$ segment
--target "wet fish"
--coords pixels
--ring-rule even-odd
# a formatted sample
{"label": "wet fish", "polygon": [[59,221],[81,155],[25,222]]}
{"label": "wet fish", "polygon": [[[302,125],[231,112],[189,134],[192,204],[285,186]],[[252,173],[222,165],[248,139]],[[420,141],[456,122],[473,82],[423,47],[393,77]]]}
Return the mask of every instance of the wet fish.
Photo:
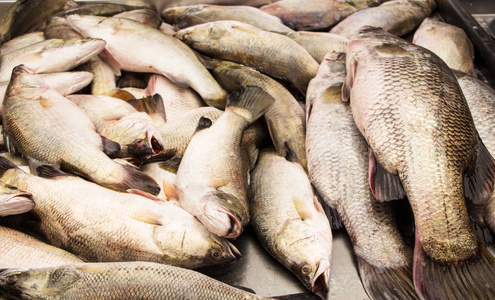
{"label": "wet fish", "polygon": [[161,19],[160,15],[152,9],[148,8],[141,8],[143,9],[138,9],[124,12],[114,15],[114,17],[119,17],[126,18],[137,21],[141,23],[149,26],[155,28],[159,28],[162,22]]}
{"label": "wet fish", "polygon": [[229,6],[209,5],[199,4],[201,5],[182,6],[174,7],[166,9],[162,12],[162,16],[166,22],[175,25],[180,29],[186,28],[192,26],[209,22],[223,20],[231,20],[243,22],[267,31],[282,33],[292,32],[292,29],[284,25],[280,19],[254,7],[246,6]]}
{"label": "wet fish", "polygon": [[82,260],[78,258],[74,255],[66,251],[42,242],[31,236],[21,232],[6,227],[0,226],[0,236],[2,240],[2,244],[0,246],[0,268],[27,268],[46,267],[63,265],[75,263],[82,263]]}
{"label": "wet fish", "polygon": [[263,11],[280,18],[284,24],[293,29],[298,31],[303,30],[316,30],[327,29],[336,24],[350,15],[360,10],[377,5],[381,2],[378,0],[282,0],[259,8]]}
{"label": "wet fish", "polygon": [[279,155],[287,158],[293,161],[299,161],[304,168],[307,169],[307,164],[304,141],[305,141],[305,113],[297,101],[287,89],[277,82],[269,77],[251,68],[228,61],[218,62],[210,62],[214,76],[225,89],[232,92],[240,89],[241,86],[251,85],[260,87],[275,99],[274,103],[264,115],[273,142]]}
{"label": "wet fish", "polygon": [[85,62],[96,55],[104,49],[106,43],[102,40],[96,39],[66,40],[58,39],[50,39],[45,41],[26,47],[10,52],[0,57],[1,61],[0,72],[0,81],[6,81],[10,80],[11,74],[14,67],[23,64],[37,73],[47,73],[68,71]]}
{"label": "wet fish", "polygon": [[234,21],[216,21],[190,27],[177,32],[175,36],[196,50],[209,56],[220,59],[241,63],[273,76],[287,80],[296,86],[301,93],[305,94],[309,81],[317,74],[318,64],[304,48],[290,39],[280,34],[265,31],[245,23]]}
{"label": "wet fish", "polygon": [[0,217],[21,214],[32,210],[35,205],[32,199],[32,195],[16,188],[17,187],[10,186],[0,181]]}
{"label": "wet fish", "polygon": [[[370,146],[370,185],[375,197],[382,202],[407,196],[415,217],[416,241],[414,252],[413,274],[416,291],[420,298],[437,299],[448,299],[452,293],[456,298],[490,298],[495,296],[495,290],[488,284],[495,276],[495,260],[475,235],[470,225],[465,202],[482,203],[488,199],[493,185],[493,159],[479,139],[467,104],[454,76],[446,64],[433,53],[390,34],[381,29],[364,26],[355,40],[350,41],[347,53],[347,75],[343,90],[343,99],[350,99],[354,120]],[[467,286],[463,282],[471,282]]]}
{"label": "wet fish", "polygon": [[69,0],[25,0],[21,1],[17,1],[11,5],[0,21],[0,42],[4,43],[5,42],[19,36],[33,31],[40,30],[48,19],[57,13],[64,10],[77,6],[76,2]]}
{"label": "wet fish", "polygon": [[[191,49],[179,41],[155,29],[135,21],[123,18],[109,18],[90,16],[72,15],[67,17],[71,26],[86,37],[100,38],[106,41],[106,48],[103,54],[108,62],[112,63],[113,67],[135,72],[151,72],[164,75],[176,84],[185,87],[190,87],[200,94],[204,101],[211,106],[224,107],[227,94],[212,77]],[[162,57],[157,61],[155,57]]]}
{"label": "wet fish", "polygon": [[466,33],[461,28],[445,23],[433,18],[426,18],[421,24],[414,34],[413,43],[428,49],[440,57],[452,69],[460,71],[476,77],[473,60],[474,58],[474,48],[472,43]]}
{"label": "wet fish", "polygon": [[332,234],[329,222],[317,198],[312,189],[311,184],[305,171],[299,164],[287,161],[284,157],[280,157],[274,150],[262,150],[257,164],[252,173],[251,189],[253,194],[250,213],[252,219],[251,223],[258,238],[265,249],[281,263],[295,274],[311,292],[324,294],[330,289],[330,265],[332,249]]}
{"label": "wet fish", "polygon": [[106,3],[89,3],[68,9],[58,14],[58,16],[64,17],[75,14],[83,15],[100,16],[112,16],[121,13],[143,8],[139,6],[128,5],[121,3],[114,3],[108,2]]}
{"label": "wet fish", "polygon": [[78,95],[67,96],[67,98],[81,108],[91,120],[95,126],[97,132],[108,139],[120,145],[120,151],[115,155],[118,157],[139,157],[158,154],[164,147],[161,137],[148,114],[139,112],[126,102],[116,98],[100,95]]}
{"label": "wet fish", "polygon": [[0,275],[0,288],[7,291],[14,296],[44,299],[54,298],[67,299],[78,299],[82,298],[93,299],[181,299],[187,300],[198,299],[210,299],[214,300],[229,299],[236,300],[275,299],[297,300],[314,299],[311,295],[302,294],[265,298],[231,286],[211,278],[198,272],[162,264],[142,262],[127,262],[125,263],[95,263],[75,264],[52,268],[24,269],[14,269],[4,270]]}
{"label": "wet fish", "polygon": [[395,212],[389,203],[380,203],[373,198],[368,182],[368,145],[355,125],[350,106],[341,101],[341,88],[345,78],[345,55],[338,53],[329,53],[323,60],[317,75],[309,84],[307,98],[308,114],[306,146],[307,148],[309,176],[313,185],[326,204],[337,211],[344,224],[352,242],[359,269],[360,276],[364,287],[371,299],[418,299],[414,289],[412,270],[412,249],[405,244],[397,228]]}
{"label": "wet fish", "polygon": [[346,52],[349,40],[345,38],[338,35],[324,32],[319,32],[299,31],[286,34],[286,36],[290,38],[295,41],[307,50],[310,54],[318,63],[322,62],[324,56],[329,52]]}
{"label": "wet fish", "polygon": [[429,16],[436,7],[436,0],[410,0],[404,1],[398,0],[394,0],[383,3],[379,6],[366,9],[355,13],[333,27],[330,32],[349,39],[354,35],[358,33],[360,28],[366,25],[376,27],[380,27],[394,35],[401,36],[411,31],[421,23],[425,18]]}
{"label": "wet fish", "polygon": [[196,219],[179,207],[169,202],[156,202],[139,194],[122,193],[105,188],[77,177],[58,172],[51,167],[41,166],[36,169],[40,177],[25,173],[4,158],[0,158],[1,180],[8,184],[30,192],[36,204],[34,211],[40,218],[40,228],[49,243],[83,257],[90,261],[150,261],[170,264],[190,268],[220,264],[232,261],[240,256],[236,248],[227,241],[208,232]]}
{"label": "wet fish", "polygon": [[251,162],[241,149],[241,142],[244,129],[266,112],[275,100],[260,88],[253,86],[247,86],[242,91],[231,94],[225,111],[212,126],[208,119],[203,118],[199,120],[197,131],[189,143],[179,166],[176,179],[176,187],[180,205],[204,224],[206,228],[217,235],[232,238],[238,237],[249,222],[248,189],[248,178]]}
{"label": "wet fish", "polygon": [[28,33],[8,41],[8,42],[2,44],[1,48],[0,49],[0,55],[3,55],[9,52],[37,43],[44,41],[45,39],[44,33],[41,31],[35,31],[37,32]]}
{"label": "wet fish", "polygon": [[[12,81],[7,91],[3,106],[3,123],[5,132],[16,149],[24,155],[39,162],[58,166],[64,170],[79,174],[106,187],[122,191],[129,189],[139,189],[154,194],[159,193],[159,186],[148,176],[131,168],[123,166],[111,160],[103,151],[102,139],[95,131],[94,125],[81,109],[50,87],[37,75],[23,66],[14,68]],[[107,141],[106,145],[114,148],[105,150],[115,153],[118,148],[115,144]]]}

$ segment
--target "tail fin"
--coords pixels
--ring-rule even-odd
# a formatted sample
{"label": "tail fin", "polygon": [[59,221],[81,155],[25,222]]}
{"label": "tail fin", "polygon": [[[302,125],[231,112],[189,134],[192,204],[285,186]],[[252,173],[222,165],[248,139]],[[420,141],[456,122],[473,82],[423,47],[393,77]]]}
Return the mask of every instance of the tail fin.
{"label": "tail fin", "polygon": [[241,116],[250,124],[257,120],[259,118],[268,110],[270,106],[274,103],[275,99],[259,87],[255,86],[245,86],[247,87],[242,87],[240,92],[233,92],[229,97],[227,101],[227,106],[226,110],[229,110]]}
{"label": "tail fin", "polygon": [[137,111],[147,113],[152,119],[156,127],[157,126],[166,123],[166,116],[164,103],[162,97],[158,94],[154,94],[153,96],[137,99],[131,100],[127,102],[132,105]]}
{"label": "tail fin", "polygon": [[359,268],[360,278],[367,293],[371,299],[419,299],[415,291],[413,281],[412,265],[393,268],[381,268],[371,265],[364,259],[358,256],[356,256]]}
{"label": "tail fin", "polygon": [[481,241],[478,241],[478,253],[470,259],[450,264],[442,264],[431,259],[423,250],[422,245],[417,238],[414,252],[413,273],[416,291],[422,299],[495,299],[495,259]]}
{"label": "tail fin", "polygon": [[132,167],[123,165],[122,167],[125,169],[126,174],[121,187],[117,188],[120,190],[125,191],[129,189],[135,189],[143,191],[151,194],[156,196],[160,191],[160,187],[153,178],[142,172]]}

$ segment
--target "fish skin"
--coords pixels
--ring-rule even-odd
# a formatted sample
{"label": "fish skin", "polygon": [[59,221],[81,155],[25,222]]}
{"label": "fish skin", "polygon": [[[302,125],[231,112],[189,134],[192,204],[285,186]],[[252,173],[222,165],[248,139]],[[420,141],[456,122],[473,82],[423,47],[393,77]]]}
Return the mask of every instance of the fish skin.
{"label": "fish skin", "polygon": [[79,94],[67,96],[67,98],[81,108],[91,120],[95,126],[97,132],[110,140],[119,144],[122,147],[117,155],[119,157],[140,157],[159,154],[164,146],[161,136],[155,127],[153,121],[149,115],[138,111],[128,103],[119,99],[102,95],[83,95]]}
{"label": "fish skin", "polygon": [[210,233],[192,216],[178,206],[168,202],[156,202],[137,194],[123,193],[107,189],[78,177],[57,173],[53,168],[39,167],[40,177],[25,173],[1,157],[0,163],[2,171],[1,180],[8,184],[30,192],[36,204],[34,211],[40,218],[40,229],[50,244],[69,251],[90,261],[151,261],[165,263],[190,268],[195,268],[231,262],[240,256],[236,248],[227,241]]}
{"label": "fish skin", "polygon": [[401,36],[411,31],[421,23],[424,19],[430,15],[437,5],[435,0],[411,0],[407,1],[395,0],[383,3],[379,6],[366,9],[355,13],[333,27],[330,32],[344,37],[350,39],[356,34],[358,34],[360,27],[367,26],[380,27],[394,35]]}
{"label": "fish skin", "polygon": [[[154,194],[158,194],[159,188],[154,180],[142,173],[114,162],[104,152],[101,137],[96,132],[93,124],[86,114],[73,103],[45,84],[41,78],[32,71],[22,66],[14,68],[12,81],[7,91],[3,106],[3,123],[5,132],[17,150],[24,155],[41,163],[59,166],[64,170],[79,174],[106,187],[122,191],[133,188]],[[25,115],[29,110],[29,118]]]}
{"label": "fish skin", "polygon": [[348,0],[344,1],[332,0],[283,0],[264,6],[260,7],[261,10],[281,19],[284,24],[293,29],[298,31],[305,30],[318,30],[327,29],[331,27],[344,19],[348,16],[360,10],[377,5],[381,2],[377,0]]}
{"label": "fish skin", "polygon": [[239,90],[241,86],[251,85],[260,87],[275,99],[274,103],[265,114],[263,118],[267,121],[268,128],[274,144],[280,156],[286,157],[289,153],[293,160],[298,160],[305,169],[307,169],[307,164],[304,141],[306,128],[305,113],[297,101],[290,92],[279,83],[267,76],[249,67],[227,61],[212,61],[211,64],[213,75],[224,88],[231,92]]}
{"label": "fish skin", "polygon": [[445,23],[433,18],[426,18],[421,24],[414,34],[413,41],[414,44],[421,46],[431,51],[440,57],[452,69],[461,71],[470,75],[476,77],[476,73],[474,69],[474,48],[472,42],[466,34],[461,28]]}
{"label": "fish skin", "polygon": [[139,6],[127,5],[123,3],[86,3],[88,4],[79,5],[76,7],[71,8],[57,14],[57,16],[65,17],[71,15],[75,14],[95,16],[113,16],[117,14],[125,12],[143,8],[143,7]]}
{"label": "fish skin", "polygon": [[42,242],[31,236],[13,229],[6,227],[0,226],[0,236],[2,240],[2,244],[0,246],[0,268],[27,268],[46,267],[70,264],[73,263],[80,263],[83,261],[69,252],[47,244]]}
{"label": "fish skin", "polygon": [[[225,106],[227,94],[212,77],[192,50],[183,43],[165,34],[158,30],[135,21],[123,18],[110,18],[91,16],[69,15],[67,19],[72,27],[86,37],[97,37],[106,41],[106,47],[104,53],[107,58],[111,56],[114,66],[127,71],[140,72],[151,72],[164,75],[175,83],[185,87],[189,86],[197,92],[208,105],[220,108]],[[155,57],[163,58],[156,61]],[[164,57],[163,53],[168,53]],[[142,59],[135,59],[137,57]]]}
{"label": "fish skin", "polygon": [[138,9],[120,13],[113,16],[115,17],[119,17],[126,18],[137,21],[151,27],[155,28],[159,28],[162,22],[159,14],[152,9],[148,8],[141,8],[143,9]]}
{"label": "fish skin", "polygon": [[[360,35],[350,42],[347,54],[347,75],[344,89],[344,99],[350,99],[353,115],[357,126],[367,141],[377,161],[387,172],[398,176],[410,203],[415,217],[417,243],[422,244],[422,250],[433,260],[441,263],[450,264],[468,259],[478,251],[478,242],[470,226],[465,204],[465,194],[463,182],[463,176],[478,151],[478,136],[467,104],[453,74],[443,61],[434,54],[423,48],[412,44],[376,28],[367,27],[362,29]],[[401,89],[395,88],[400,83]]]}
{"label": "fish skin", "polygon": [[175,36],[194,49],[206,55],[219,59],[228,60],[247,65],[275,77],[287,80],[296,86],[301,93],[305,94],[309,81],[317,74],[318,64],[304,48],[292,40],[280,34],[265,31],[245,23],[234,21],[215,21],[186,28],[178,31]]}
{"label": "fish skin", "polygon": [[34,32],[28,33],[13,39],[7,42],[2,44],[0,50],[0,55],[3,55],[9,52],[43,41],[46,39],[43,32],[41,31],[38,31]]}
{"label": "fish skin", "polygon": [[252,173],[251,189],[253,194],[250,211],[251,217],[251,223],[260,242],[266,250],[301,280],[307,289],[315,293],[321,292],[328,293],[330,286],[330,265],[332,249],[332,234],[329,222],[322,207],[313,191],[307,174],[299,164],[287,161],[284,157],[280,157],[273,149],[263,149],[260,154],[258,162]]}
{"label": "fish skin", "polygon": [[0,67],[0,81],[6,81],[10,80],[12,72],[15,66],[23,64],[37,73],[47,73],[68,71],[85,62],[97,55],[105,48],[105,41],[98,39],[64,40],[62,39],[51,39],[36,44],[13,51],[1,56],[2,63]]}
{"label": "fish skin", "polygon": [[[241,142],[244,129],[259,118],[275,100],[258,87],[248,86],[240,92],[233,93],[229,98],[225,112],[209,127],[196,132],[189,143],[179,166],[176,179],[176,187],[180,205],[201,221],[212,233],[229,238],[237,238],[249,222],[248,189],[248,177],[251,164],[249,158],[241,148]],[[203,157],[208,157],[207,161]]]}
{"label": "fish skin", "polygon": [[300,31],[296,31],[298,32],[289,33],[285,35],[295,41],[307,50],[320,65],[325,55],[329,52],[346,52],[349,40],[338,35],[325,32],[318,32]]}
{"label": "fish skin", "polygon": [[166,9],[162,12],[162,16],[167,23],[175,25],[180,29],[209,22],[221,20],[233,20],[243,22],[257,27],[264,30],[273,32],[282,33],[293,32],[292,29],[284,25],[280,19],[261,10],[254,7],[246,6],[227,6],[209,5],[199,4],[201,5],[182,6],[174,7]]}
{"label": "fish skin", "polygon": [[371,299],[416,299],[412,275],[412,249],[405,244],[397,227],[394,210],[390,203],[382,203],[375,200],[371,192],[368,181],[368,145],[355,125],[350,106],[341,101],[341,87],[345,78],[345,55],[338,53],[329,53],[323,60],[317,75],[309,84],[307,98],[308,114],[306,146],[308,157],[309,176],[320,197],[329,206],[337,210],[351,239],[354,253],[357,259],[360,275],[364,287]]}

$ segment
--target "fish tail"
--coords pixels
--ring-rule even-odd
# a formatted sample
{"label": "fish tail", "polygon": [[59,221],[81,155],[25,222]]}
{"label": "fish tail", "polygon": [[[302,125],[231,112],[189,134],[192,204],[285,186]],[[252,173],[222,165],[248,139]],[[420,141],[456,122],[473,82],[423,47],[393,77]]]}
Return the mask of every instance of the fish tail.
{"label": "fish tail", "polygon": [[151,177],[135,168],[126,165],[122,165],[125,171],[125,176],[122,183],[123,190],[134,189],[140,190],[151,194],[156,196],[160,192],[160,188],[156,181]]}
{"label": "fish tail", "polygon": [[478,252],[469,259],[448,264],[435,261],[426,254],[419,239],[417,237],[414,253],[413,272],[414,282],[417,294],[423,299],[495,299],[495,259],[482,242],[478,240]]}
{"label": "fish tail", "polygon": [[357,260],[359,268],[360,278],[367,293],[371,299],[419,299],[419,298],[415,291],[414,286],[413,279],[412,264],[403,266],[386,268],[378,267],[371,264],[361,257],[357,256]]}
{"label": "fish tail", "polygon": [[240,91],[231,93],[227,101],[227,106],[226,111],[228,110],[233,112],[242,117],[250,124],[252,123],[262,116],[270,107],[274,103],[275,99],[267,93],[261,88],[257,86],[246,86],[242,87]]}

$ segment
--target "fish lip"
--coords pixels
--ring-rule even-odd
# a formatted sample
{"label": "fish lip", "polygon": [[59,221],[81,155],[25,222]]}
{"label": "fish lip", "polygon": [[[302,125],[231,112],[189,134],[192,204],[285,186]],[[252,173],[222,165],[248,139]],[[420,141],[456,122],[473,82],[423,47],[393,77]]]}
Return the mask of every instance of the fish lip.
{"label": "fish lip", "polygon": [[239,260],[242,256],[241,252],[229,241],[226,241],[227,243],[228,248],[233,256],[234,256],[235,260]]}
{"label": "fish lip", "polygon": [[156,135],[151,135],[149,139],[149,143],[151,147],[152,155],[156,155],[160,153],[164,148],[163,143],[159,142],[161,141],[154,136]]}
{"label": "fish lip", "polygon": [[328,260],[323,259],[318,263],[318,268],[313,279],[311,283],[311,289],[310,287],[311,292],[316,293],[322,292],[326,294],[329,290],[330,280],[330,264]]}
{"label": "fish lip", "polygon": [[221,212],[225,213],[229,217],[231,226],[229,231],[225,238],[236,238],[241,234],[242,230],[242,224],[240,220],[237,217],[230,213],[224,210],[219,210],[219,212]]}
{"label": "fish lip", "polygon": [[20,214],[31,211],[35,206],[32,195],[28,193],[16,194],[7,200],[0,203],[0,217],[18,214]]}

